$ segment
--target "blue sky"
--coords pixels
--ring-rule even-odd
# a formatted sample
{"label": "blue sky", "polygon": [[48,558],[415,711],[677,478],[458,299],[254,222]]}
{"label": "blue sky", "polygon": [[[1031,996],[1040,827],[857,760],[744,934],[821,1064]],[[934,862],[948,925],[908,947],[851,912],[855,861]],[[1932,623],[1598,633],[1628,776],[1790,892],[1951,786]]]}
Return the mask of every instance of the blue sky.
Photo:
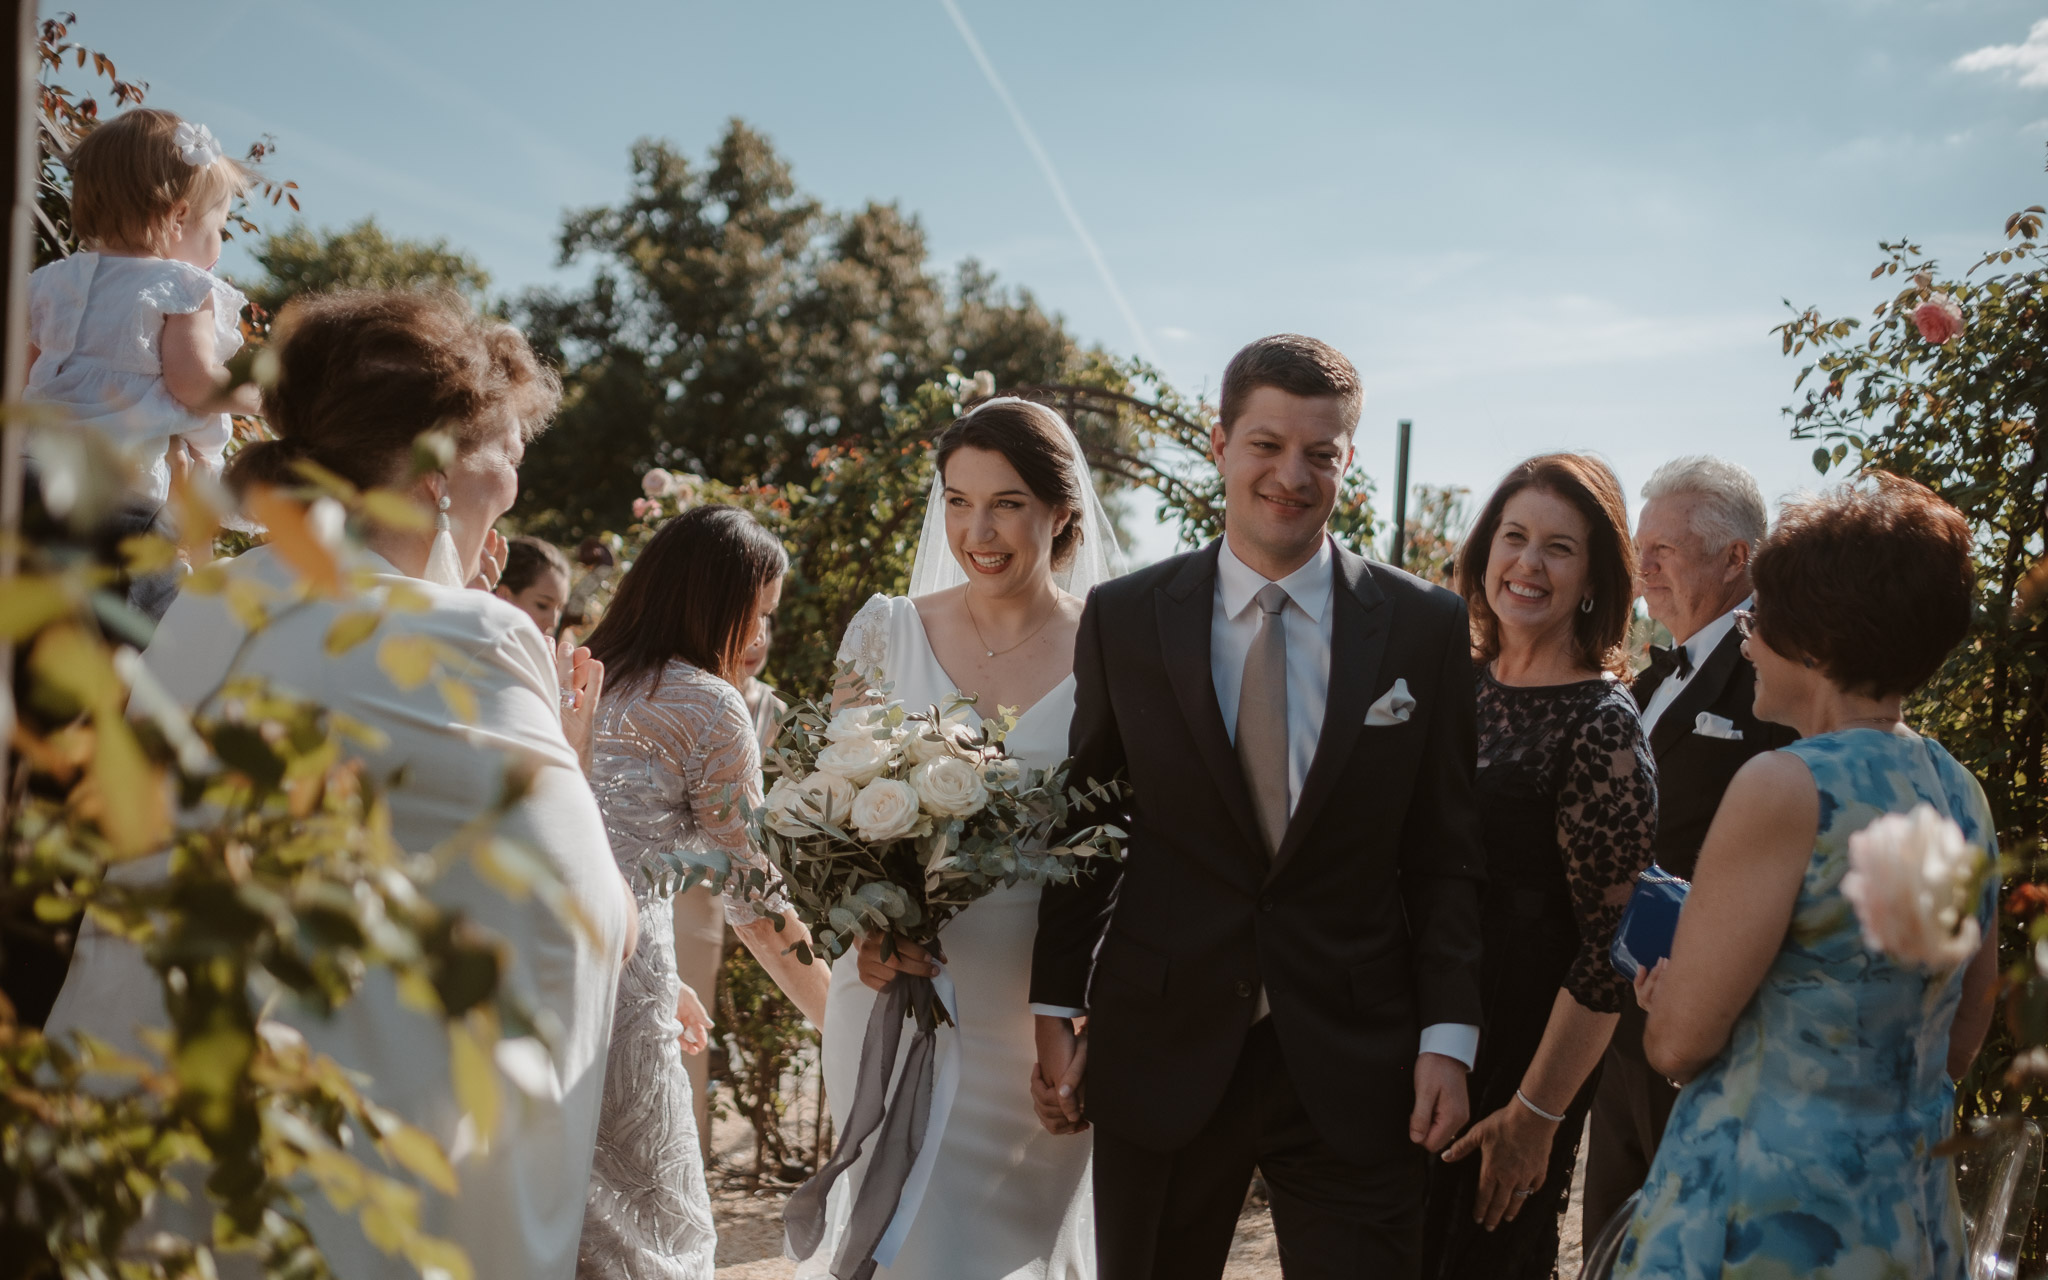
{"label": "blue sky", "polygon": [[1752,467],[1773,499],[1817,479],[1781,415],[1796,369],[1769,333],[1789,300],[1860,314],[1881,296],[1867,277],[1880,239],[1908,233],[1959,270],[1998,239],[2007,213],[2048,199],[2048,25],[2048,3],[1837,0],[1388,4],[954,0],[1063,184],[1079,233],[941,0],[562,4],[285,0],[78,2],[78,37],[151,85],[149,102],[209,123],[232,148],[265,131],[281,143],[274,172],[298,180],[308,220],[335,227],[372,213],[394,234],[445,238],[480,259],[503,291],[572,277],[553,265],[560,211],[617,199],[633,139],[657,134],[701,155],[733,115],[769,134],[806,188],[837,207],[890,199],[921,217],[941,264],[973,255],[1062,313],[1083,338],[1150,354],[1184,389],[1210,389],[1237,345],[1276,329],[1314,333],[1348,352],[1369,385],[1358,453],[1390,510],[1394,419],[1415,419],[1414,478],[1486,490],[1514,460],[1553,448],[1593,449],[1612,461],[1632,494],[1660,460],[1710,450]]}

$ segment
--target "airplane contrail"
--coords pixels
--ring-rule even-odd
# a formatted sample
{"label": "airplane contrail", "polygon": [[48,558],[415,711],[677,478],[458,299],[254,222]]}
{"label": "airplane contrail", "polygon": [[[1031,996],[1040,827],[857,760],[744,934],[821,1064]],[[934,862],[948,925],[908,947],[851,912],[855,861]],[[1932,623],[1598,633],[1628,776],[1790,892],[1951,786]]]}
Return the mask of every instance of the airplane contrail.
{"label": "airplane contrail", "polygon": [[1156,364],[1157,358],[1147,335],[1118,284],[1104,256],[1071,200],[1050,157],[1034,132],[954,0],[939,0],[980,68],[989,85],[1006,109],[1019,135],[1036,162],[1073,231],[1087,252],[1103,284],[1131,330],[1140,352],[1149,361]]}

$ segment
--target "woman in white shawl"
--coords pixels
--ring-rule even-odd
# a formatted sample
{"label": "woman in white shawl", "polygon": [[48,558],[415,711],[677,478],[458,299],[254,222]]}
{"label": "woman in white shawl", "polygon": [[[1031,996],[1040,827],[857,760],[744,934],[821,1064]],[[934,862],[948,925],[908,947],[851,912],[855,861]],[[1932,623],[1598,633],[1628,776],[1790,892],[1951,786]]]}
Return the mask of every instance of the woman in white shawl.
{"label": "woman in white shawl", "polygon": [[[368,1095],[434,1135],[453,1156],[461,1190],[450,1197],[421,1185],[421,1228],[465,1249],[476,1274],[499,1280],[566,1280],[574,1273],[618,972],[634,917],[577,754],[564,735],[555,654],[523,611],[467,583],[502,545],[490,526],[513,502],[524,445],[552,413],[560,391],[515,330],[483,323],[452,299],[409,293],[336,294],[296,305],[278,352],[281,375],[265,395],[265,416],[282,438],[243,450],[231,473],[239,483],[297,485],[294,463],[307,459],[361,486],[407,486],[446,517],[440,533],[379,529],[351,568],[367,571],[367,586],[279,611],[270,626],[251,637],[217,595],[185,594],[172,605],[144,658],[153,675],[184,706],[198,709],[229,677],[256,676],[380,731],[382,746],[351,748],[386,786],[394,836],[407,851],[429,850],[493,804],[509,766],[531,767],[531,788],[497,828],[546,863],[593,929],[585,935],[532,896],[516,902],[461,864],[427,887],[431,897],[505,939],[513,956],[506,977],[557,1030],[550,1049],[530,1041],[499,1057],[519,1069],[500,1084],[507,1101],[495,1133],[476,1133],[452,1095],[447,1038],[436,1018],[404,1005],[385,971],[371,971],[358,995],[329,1020],[284,1001],[272,1015],[302,1031],[312,1048],[369,1077]],[[136,1030],[166,1025],[158,979],[131,944],[87,927],[48,1029],[83,1030],[139,1052]],[[475,696],[475,717],[467,724],[428,687],[400,689],[378,664],[379,645],[392,635],[428,639]],[[403,1264],[368,1242],[354,1219],[309,1190],[305,1206],[314,1237],[337,1277],[385,1276]],[[380,605],[395,587],[428,601],[426,609],[392,609],[369,641],[333,657],[323,642],[338,615]],[[265,546],[227,565],[229,578],[284,599],[295,593],[294,573]],[[409,480],[414,438],[434,426],[453,434],[454,456],[443,469]],[[600,672],[587,665],[570,675],[580,701],[572,712],[585,739]]]}

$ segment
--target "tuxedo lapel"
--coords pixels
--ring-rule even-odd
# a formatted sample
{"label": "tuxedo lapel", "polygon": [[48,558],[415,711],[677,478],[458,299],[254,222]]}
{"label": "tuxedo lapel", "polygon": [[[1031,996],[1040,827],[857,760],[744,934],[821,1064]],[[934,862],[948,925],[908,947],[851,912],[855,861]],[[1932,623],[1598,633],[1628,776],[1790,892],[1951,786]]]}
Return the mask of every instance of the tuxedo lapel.
{"label": "tuxedo lapel", "polygon": [[1188,560],[1182,571],[1155,595],[1161,651],[1171,685],[1198,752],[1244,838],[1246,849],[1263,860],[1264,843],[1252,808],[1249,791],[1220,710],[1211,665],[1211,635],[1219,540]]}
{"label": "tuxedo lapel", "polygon": [[1741,636],[1732,628],[1703,662],[1659,718],[1650,739],[1653,756],[1660,758],[1692,731],[1698,714],[1718,698],[1740,659]]}
{"label": "tuxedo lapel", "polygon": [[1384,594],[1373,580],[1366,561],[1333,544],[1335,576],[1327,701],[1317,748],[1280,848],[1272,858],[1267,879],[1275,877],[1297,851],[1344,770],[1371,707],[1378,674],[1388,641],[1391,613]]}

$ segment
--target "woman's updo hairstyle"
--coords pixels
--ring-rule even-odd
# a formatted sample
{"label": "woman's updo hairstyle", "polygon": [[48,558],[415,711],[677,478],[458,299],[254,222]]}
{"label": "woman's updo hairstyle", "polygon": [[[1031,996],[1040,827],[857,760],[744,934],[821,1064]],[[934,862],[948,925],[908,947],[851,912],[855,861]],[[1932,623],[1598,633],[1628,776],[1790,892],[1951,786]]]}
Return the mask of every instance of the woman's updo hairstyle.
{"label": "woman's updo hairstyle", "polygon": [[977,448],[1002,455],[1016,471],[1032,494],[1057,510],[1066,510],[1071,517],[1052,541],[1052,568],[1065,569],[1083,538],[1085,498],[1080,489],[1067,426],[1055,411],[1041,404],[1012,397],[998,397],[971,408],[942,432],[936,444],[936,465],[942,480],[949,460],[960,448]]}
{"label": "woman's updo hairstyle", "polygon": [[342,291],[295,300],[283,310],[273,342],[277,373],[262,396],[264,416],[278,439],[249,444],[234,456],[228,480],[237,491],[253,483],[290,487],[303,483],[293,464],[307,459],[361,488],[392,485],[407,478],[415,438],[437,426],[453,434],[458,455],[468,453],[500,431],[506,414],[516,419],[522,440],[530,440],[542,430],[560,402],[560,380],[540,364],[522,334],[508,325],[484,320],[452,292]]}

